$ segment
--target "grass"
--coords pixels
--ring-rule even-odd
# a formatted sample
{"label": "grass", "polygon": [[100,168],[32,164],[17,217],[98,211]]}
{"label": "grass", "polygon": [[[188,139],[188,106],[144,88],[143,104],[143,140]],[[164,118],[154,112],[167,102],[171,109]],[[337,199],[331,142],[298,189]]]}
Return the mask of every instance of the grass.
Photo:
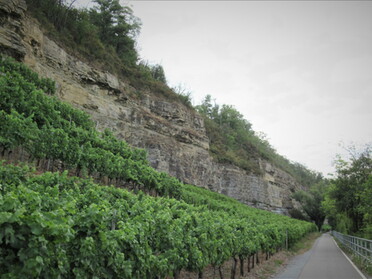
{"label": "grass", "polygon": [[352,250],[346,247],[336,239],[335,240],[340,248],[352,261],[362,272],[370,277],[372,277],[372,264],[367,262],[367,261],[362,259],[362,258],[355,254],[354,254]]}
{"label": "grass", "polygon": [[282,271],[287,263],[294,257],[297,255],[302,254],[311,249],[315,241],[321,234],[317,232],[309,234],[299,241],[288,250],[284,250],[280,251],[272,256],[268,261],[263,262],[254,269],[252,273],[251,273],[241,279],[266,279],[271,278]]}
{"label": "grass", "polygon": [[300,241],[296,242],[289,250],[291,252],[295,254],[301,254],[307,251],[312,247],[314,242],[317,238],[321,236],[321,233],[317,232],[315,232],[310,234],[309,234]]}

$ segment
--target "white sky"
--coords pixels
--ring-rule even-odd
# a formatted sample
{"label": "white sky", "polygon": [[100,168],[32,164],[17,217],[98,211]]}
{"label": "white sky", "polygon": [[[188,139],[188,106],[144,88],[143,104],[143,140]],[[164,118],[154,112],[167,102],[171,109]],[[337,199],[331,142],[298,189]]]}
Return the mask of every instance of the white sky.
{"label": "white sky", "polygon": [[[360,145],[372,142],[372,2],[364,1],[231,1],[121,1],[132,6],[135,15],[142,20],[142,29],[137,41],[140,56],[151,63],[160,63],[164,68],[169,86],[181,85],[193,93],[193,104],[199,104],[206,94],[211,94],[218,104],[231,104],[251,122],[254,130],[264,132],[278,152],[293,161],[297,161],[312,169],[326,174],[333,171],[332,162],[337,153],[344,153],[339,143]],[[80,0],[82,4],[90,0]]]}

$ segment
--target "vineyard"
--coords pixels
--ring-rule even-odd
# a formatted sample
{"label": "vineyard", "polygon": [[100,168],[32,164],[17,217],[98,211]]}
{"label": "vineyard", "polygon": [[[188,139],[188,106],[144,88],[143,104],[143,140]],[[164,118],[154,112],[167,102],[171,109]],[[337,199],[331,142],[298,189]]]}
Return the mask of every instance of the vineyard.
{"label": "vineyard", "polygon": [[[54,82],[41,78],[22,64],[3,57],[0,62],[0,150],[2,158],[7,159],[15,148],[27,154],[27,161],[38,169],[45,162],[44,173],[26,165],[14,165],[4,161],[0,165],[0,278],[178,278],[181,270],[197,272],[199,279],[203,277],[203,269],[210,265],[218,268],[229,259],[244,261],[259,251],[273,253],[287,242],[290,246],[309,232],[316,230],[315,225],[246,206],[228,197],[193,186],[184,184],[167,174],[158,172],[149,166],[144,150],[132,148],[123,141],[116,139],[110,131],[98,132],[87,114],[72,107],[54,97]],[[101,180],[118,186],[138,189],[133,191],[111,186],[98,185]],[[54,171],[55,162],[59,162],[61,171]]]}

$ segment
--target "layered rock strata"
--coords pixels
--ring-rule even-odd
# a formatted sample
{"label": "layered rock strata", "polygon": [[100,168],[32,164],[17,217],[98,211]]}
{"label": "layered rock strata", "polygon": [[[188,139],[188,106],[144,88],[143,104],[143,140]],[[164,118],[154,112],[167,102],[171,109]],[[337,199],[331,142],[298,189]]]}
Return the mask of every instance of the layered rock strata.
{"label": "layered rock strata", "polygon": [[179,103],[160,98],[150,92],[138,90],[110,73],[98,70],[69,54],[55,42],[44,35],[37,21],[26,14],[26,3],[22,0],[0,0],[0,51],[13,57],[25,63],[42,76],[51,78],[57,82],[57,94],[59,98],[89,113],[99,129],[109,128],[120,138],[124,139],[133,146],[146,149],[148,153],[148,158],[152,166],[158,170],[166,172],[184,182],[206,188],[229,196],[249,205],[286,214],[294,205],[291,194],[302,187],[290,175],[261,159],[260,164],[263,175],[250,174],[235,166],[216,162],[209,154],[209,140],[206,133],[202,117],[193,110]]}

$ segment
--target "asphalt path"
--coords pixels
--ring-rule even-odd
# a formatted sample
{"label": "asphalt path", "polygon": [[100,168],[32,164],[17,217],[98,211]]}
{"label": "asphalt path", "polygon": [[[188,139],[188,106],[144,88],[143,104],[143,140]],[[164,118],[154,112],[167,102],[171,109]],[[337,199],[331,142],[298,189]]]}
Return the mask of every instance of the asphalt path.
{"label": "asphalt path", "polygon": [[294,258],[287,266],[285,270],[273,279],[363,279],[366,277],[363,277],[346,257],[329,234],[324,234],[316,240],[311,250]]}

